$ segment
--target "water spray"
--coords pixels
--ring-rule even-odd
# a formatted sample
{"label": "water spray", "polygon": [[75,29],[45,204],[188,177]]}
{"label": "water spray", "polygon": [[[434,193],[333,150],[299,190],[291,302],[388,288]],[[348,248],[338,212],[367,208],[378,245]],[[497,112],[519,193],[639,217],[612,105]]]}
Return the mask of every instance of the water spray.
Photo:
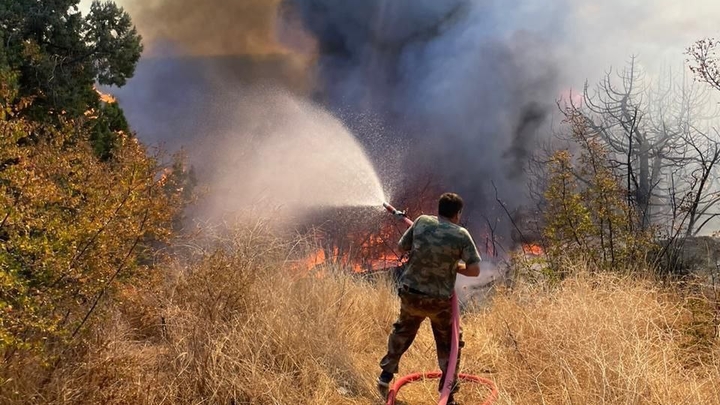
{"label": "water spray", "polygon": [[[451,351],[445,380],[442,387],[439,400],[438,405],[447,405],[455,383],[454,378],[459,359],[460,333],[459,306],[456,293],[451,296],[452,315],[451,338]],[[409,374],[398,379],[391,389],[388,394],[386,405],[394,405],[397,396],[401,388],[405,385],[409,383],[425,379],[438,379],[442,378],[442,372],[437,371],[433,372],[424,372]],[[497,400],[499,393],[494,383],[487,379],[474,375],[464,374],[460,374],[456,377],[461,380],[478,383],[486,386],[491,391],[489,397],[481,405],[491,405]],[[388,203],[384,202],[383,206],[389,213],[402,220],[408,227],[412,226],[413,222],[408,216],[406,212],[398,210]]]}

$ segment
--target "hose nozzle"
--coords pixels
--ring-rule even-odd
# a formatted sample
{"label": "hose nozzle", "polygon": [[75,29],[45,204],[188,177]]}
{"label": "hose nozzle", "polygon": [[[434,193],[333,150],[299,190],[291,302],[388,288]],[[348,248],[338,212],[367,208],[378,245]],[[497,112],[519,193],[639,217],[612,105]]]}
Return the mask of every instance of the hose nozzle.
{"label": "hose nozzle", "polygon": [[383,206],[388,212],[402,220],[409,226],[413,225],[412,224],[412,220],[409,219],[405,211],[402,211],[398,210],[394,207],[388,203],[384,202]]}

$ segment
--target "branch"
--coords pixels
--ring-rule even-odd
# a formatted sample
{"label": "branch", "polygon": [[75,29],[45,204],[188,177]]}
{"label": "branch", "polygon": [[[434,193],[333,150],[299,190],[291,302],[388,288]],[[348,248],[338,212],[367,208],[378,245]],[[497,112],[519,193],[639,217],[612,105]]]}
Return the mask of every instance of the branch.
{"label": "branch", "polygon": [[495,197],[496,201],[501,207],[508,217],[511,223],[516,230],[520,236],[524,244],[529,244],[527,239],[522,232],[516,223],[514,219],[504,203],[499,199],[498,190],[493,180],[491,183],[495,192]]}
{"label": "branch", "polygon": [[138,234],[129,250],[112,276],[107,280],[94,300],[90,308],[78,326],[76,327],[71,336],[71,340],[73,340],[94,312],[98,304],[110,286],[125,267],[129,259],[135,250],[141,239],[144,234],[143,231],[148,218],[149,218],[149,207],[145,212],[143,219],[138,230]]}

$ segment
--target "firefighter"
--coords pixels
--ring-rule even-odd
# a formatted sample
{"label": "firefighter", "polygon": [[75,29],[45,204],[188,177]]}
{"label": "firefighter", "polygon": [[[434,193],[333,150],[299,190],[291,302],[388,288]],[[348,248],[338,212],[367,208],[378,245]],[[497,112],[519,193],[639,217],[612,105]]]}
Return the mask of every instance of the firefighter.
{"label": "firefighter", "polygon": [[[421,324],[426,318],[430,319],[436,345],[438,364],[443,374],[439,387],[444,386],[451,348],[451,332],[452,320],[451,297],[453,293],[457,273],[472,277],[479,276],[481,257],[468,231],[459,224],[464,202],[458,194],[446,193],[440,197],[438,205],[438,216],[423,215],[417,218],[401,238],[398,245],[401,251],[411,253],[406,268],[399,281],[399,294],[401,303],[399,316],[388,339],[388,352],[380,361],[381,373],[376,384],[382,396],[386,397],[402,356],[411,345]],[[457,370],[454,376],[453,395],[457,390]],[[447,404],[455,404],[452,394]]]}

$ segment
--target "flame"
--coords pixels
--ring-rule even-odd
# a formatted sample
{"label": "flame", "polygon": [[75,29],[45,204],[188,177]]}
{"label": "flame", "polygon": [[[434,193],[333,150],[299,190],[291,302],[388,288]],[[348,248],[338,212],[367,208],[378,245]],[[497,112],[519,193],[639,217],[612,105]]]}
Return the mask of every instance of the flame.
{"label": "flame", "polygon": [[544,250],[541,245],[530,243],[526,244],[523,244],[522,248],[524,253],[527,255],[540,256],[544,255]]}
{"label": "flame", "polygon": [[342,235],[338,239],[334,239],[332,235],[317,229],[307,235],[315,246],[322,247],[317,249],[313,249],[301,259],[294,262],[291,267],[299,274],[304,276],[316,274],[332,268],[342,271],[346,271],[358,274],[364,274],[385,271],[396,267],[402,263],[402,257],[394,250],[399,237],[397,228],[393,222],[388,220],[387,224],[371,231],[363,230]]}
{"label": "flame", "polygon": [[312,252],[302,259],[298,261],[291,267],[296,271],[307,275],[310,272],[319,274],[324,271],[318,268],[327,265],[335,265],[358,274],[381,271],[394,267],[400,264],[400,259],[393,253],[385,253],[371,259],[353,260],[350,255],[340,253],[336,247],[329,256],[325,249],[318,249]]}
{"label": "flame", "polygon": [[116,98],[110,94],[104,93],[100,91],[97,87],[95,87],[95,91],[97,92],[100,97],[101,102],[107,103],[108,104],[112,104],[117,102]]}
{"label": "flame", "polygon": [[326,255],[324,249],[319,248],[315,251],[310,253],[307,257],[299,261],[294,267],[299,270],[311,270],[320,265],[326,263]]}

